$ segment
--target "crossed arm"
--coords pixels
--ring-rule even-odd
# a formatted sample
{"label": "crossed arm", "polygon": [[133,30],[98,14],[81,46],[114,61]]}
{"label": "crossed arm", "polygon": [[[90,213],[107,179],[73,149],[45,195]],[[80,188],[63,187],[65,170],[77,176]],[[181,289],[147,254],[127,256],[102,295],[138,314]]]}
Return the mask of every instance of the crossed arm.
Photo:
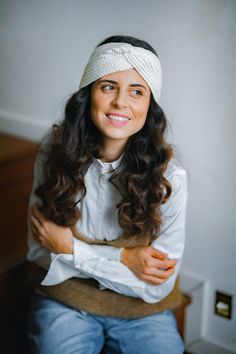
{"label": "crossed arm", "polygon": [[[152,285],[159,285],[168,280],[175,270],[176,260],[168,260],[168,255],[165,253],[152,247],[145,246],[139,247],[141,246],[133,248],[124,248],[121,253],[120,260],[126,266],[141,280]],[[30,210],[30,225],[34,239],[37,242],[50,251],[57,254],[73,254],[73,234],[70,228],[59,226],[44,217],[39,211],[35,203]]]}

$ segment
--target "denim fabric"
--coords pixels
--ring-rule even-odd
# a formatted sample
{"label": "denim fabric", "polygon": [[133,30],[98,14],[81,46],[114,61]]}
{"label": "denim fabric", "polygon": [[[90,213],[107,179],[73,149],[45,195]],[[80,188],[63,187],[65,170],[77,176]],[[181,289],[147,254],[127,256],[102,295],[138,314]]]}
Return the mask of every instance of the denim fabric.
{"label": "denim fabric", "polygon": [[182,354],[184,350],[183,342],[177,330],[175,318],[171,311],[166,311],[162,313],[136,319],[121,319],[110,317],[96,316],[83,311],[72,309],[51,299],[34,294],[32,298],[31,308],[29,316],[29,325],[28,334],[31,354],[97,354],[101,353],[110,354]]}

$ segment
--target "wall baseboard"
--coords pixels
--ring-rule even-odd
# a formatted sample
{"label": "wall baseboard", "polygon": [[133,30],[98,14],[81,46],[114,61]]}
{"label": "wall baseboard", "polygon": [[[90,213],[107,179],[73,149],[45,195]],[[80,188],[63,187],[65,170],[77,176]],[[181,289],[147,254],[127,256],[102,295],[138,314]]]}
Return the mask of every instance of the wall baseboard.
{"label": "wall baseboard", "polygon": [[210,342],[207,340],[202,339],[198,341],[187,347],[188,352],[192,354],[235,354],[236,352],[235,350],[230,350],[219,345],[214,344]]}
{"label": "wall baseboard", "polygon": [[182,291],[185,292],[191,296],[192,300],[191,304],[187,307],[186,312],[185,339],[186,346],[189,353],[196,354],[231,354],[236,353],[236,348],[232,348],[231,346],[226,343],[218,342],[216,338],[209,338],[209,335],[207,333],[207,308],[209,301],[209,280],[202,277],[197,274],[182,269],[180,276],[180,286]]}
{"label": "wall baseboard", "polygon": [[51,128],[52,122],[40,119],[34,118],[11,112],[0,110],[0,132],[19,137],[27,139],[32,141],[39,142],[49,129]]}
{"label": "wall baseboard", "polygon": [[191,295],[192,300],[191,304],[187,307],[187,313],[185,333],[185,340],[187,346],[203,337],[206,331],[206,321],[204,307],[207,302],[208,281],[205,279],[195,274],[187,272],[182,270],[180,274],[180,284],[182,291],[187,293]]}

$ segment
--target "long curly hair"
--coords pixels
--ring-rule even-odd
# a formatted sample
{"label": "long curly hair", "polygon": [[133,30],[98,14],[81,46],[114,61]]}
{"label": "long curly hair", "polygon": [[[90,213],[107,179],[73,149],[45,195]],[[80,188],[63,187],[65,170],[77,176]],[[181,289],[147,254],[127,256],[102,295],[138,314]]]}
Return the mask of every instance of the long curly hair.
{"label": "long curly hair", "polygon": [[[115,170],[110,180],[118,189],[122,198],[117,206],[118,220],[126,238],[135,237],[141,238],[148,235],[151,241],[158,237],[162,221],[160,206],[168,200],[172,190],[170,182],[166,179],[165,174],[168,163],[173,156],[173,148],[165,141],[165,134],[167,127],[167,121],[164,113],[160,106],[156,103],[151,95],[150,104],[145,123],[141,130],[129,137],[119,168]],[[54,126],[50,138],[50,148],[44,154],[46,155],[43,167],[43,182],[35,191],[36,195],[42,200],[40,211],[49,219],[62,226],[73,226],[80,217],[80,211],[76,206],[78,202],[77,198],[80,194],[80,201],[84,198],[86,191],[84,176],[94,158],[100,158],[100,150],[102,139],[102,135],[93,123],[90,116],[91,84],[74,93],[67,103],[65,109],[65,117],[61,124]],[[133,37],[123,36],[111,36],[97,46],[111,42],[123,42],[147,49],[157,55],[154,49],[146,42]]]}

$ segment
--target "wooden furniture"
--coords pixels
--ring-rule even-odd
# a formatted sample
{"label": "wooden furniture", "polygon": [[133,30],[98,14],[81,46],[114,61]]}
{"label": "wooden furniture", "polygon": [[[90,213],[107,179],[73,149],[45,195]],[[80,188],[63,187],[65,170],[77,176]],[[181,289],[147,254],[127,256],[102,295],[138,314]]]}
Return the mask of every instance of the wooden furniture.
{"label": "wooden furniture", "polygon": [[183,339],[184,339],[185,335],[185,327],[186,309],[189,304],[190,306],[191,301],[191,297],[187,294],[183,294],[183,297],[181,305],[173,311],[176,318],[178,328],[179,332]]}
{"label": "wooden furniture", "polygon": [[5,354],[16,353],[27,353],[26,328],[26,317],[29,301],[29,292],[26,281],[26,272],[27,264],[25,260],[27,248],[26,236],[27,234],[27,211],[30,191],[32,187],[34,158],[38,149],[37,144],[10,136],[0,134],[0,246],[0,341],[0,352]]}
{"label": "wooden furniture", "polygon": [[[31,290],[28,284],[27,279],[28,262],[26,261],[27,243],[26,239],[27,231],[27,213],[29,197],[32,186],[33,178],[33,168],[35,156],[39,146],[34,143],[6,135],[0,134],[0,243],[1,241],[0,253],[0,352],[5,354],[28,353],[26,333],[27,319]],[[190,302],[189,296],[184,295],[182,305],[174,311],[176,317],[179,330],[181,335],[184,336],[184,327],[185,311],[186,307]]]}

